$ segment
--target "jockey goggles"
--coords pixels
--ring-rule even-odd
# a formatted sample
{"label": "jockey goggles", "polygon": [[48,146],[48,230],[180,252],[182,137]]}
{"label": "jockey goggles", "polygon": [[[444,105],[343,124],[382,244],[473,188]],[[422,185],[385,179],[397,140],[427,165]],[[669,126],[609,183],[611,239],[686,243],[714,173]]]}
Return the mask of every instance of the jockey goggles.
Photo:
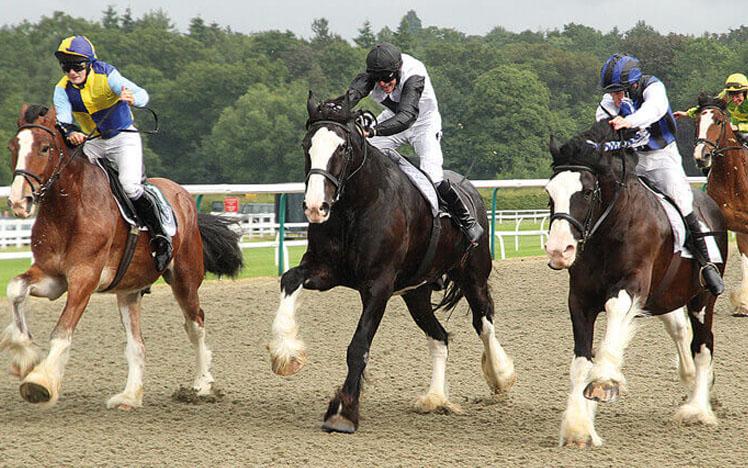
{"label": "jockey goggles", "polygon": [[72,70],[76,72],[80,72],[87,68],[87,61],[81,61],[79,62],[61,62],[60,65],[63,71],[63,72],[67,73]]}
{"label": "jockey goggles", "polygon": [[375,82],[383,82],[388,83],[393,80],[397,78],[397,72],[384,71],[380,71],[373,74],[373,79],[374,77]]}

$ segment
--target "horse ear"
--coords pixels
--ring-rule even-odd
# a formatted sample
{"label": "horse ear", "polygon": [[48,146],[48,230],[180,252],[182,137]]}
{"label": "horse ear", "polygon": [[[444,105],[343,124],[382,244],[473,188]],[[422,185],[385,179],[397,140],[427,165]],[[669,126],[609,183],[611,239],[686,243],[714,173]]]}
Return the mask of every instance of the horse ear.
{"label": "horse ear", "polygon": [[27,111],[30,106],[28,103],[23,103],[19,114],[18,123],[19,126],[25,123],[25,115]]}
{"label": "horse ear", "polygon": [[312,91],[310,90],[308,95],[307,106],[307,110],[310,118],[312,118],[318,111],[318,105],[317,105]]}
{"label": "horse ear", "polygon": [[558,143],[554,135],[552,134],[550,135],[549,144],[549,149],[554,159],[556,159],[561,156],[560,155],[560,149],[558,145]]}

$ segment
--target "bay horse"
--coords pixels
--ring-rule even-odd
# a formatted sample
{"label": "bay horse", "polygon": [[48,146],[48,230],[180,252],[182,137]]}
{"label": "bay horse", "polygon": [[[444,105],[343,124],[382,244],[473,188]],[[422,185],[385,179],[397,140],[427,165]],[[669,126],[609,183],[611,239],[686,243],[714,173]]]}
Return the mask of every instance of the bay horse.
{"label": "bay horse", "polygon": [[702,94],[698,98],[699,109],[696,118],[696,134],[694,157],[699,167],[709,169],[707,192],[718,204],[726,221],[728,230],[735,232],[738,248],[741,255],[742,277],[741,284],[737,291],[732,291],[730,297],[736,316],[748,316],[748,149],[740,143],[731,127],[725,101]]}
{"label": "bay horse", "polygon": [[[9,202],[15,216],[27,217],[39,210],[31,235],[33,263],[27,271],[13,278],[6,287],[13,319],[0,338],[0,349],[7,349],[11,356],[11,373],[21,379],[20,392],[25,400],[47,406],[55,404],[60,394],[63,373],[70,351],[73,333],[93,293],[107,289],[113,281],[128,238],[129,227],[121,217],[106,176],[102,170],[68,147],[56,123],[55,111],[39,105],[24,105],[20,113],[17,132],[9,145],[14,176]],[[179,230],[173,238],[174,253],[172,261],[162,275],[170,286],[185,318],[185,329],[196,354],[196,369],[193,387],[200,396],[212,392],[211,353],[205,342],[204,314],[197,294],[206,270],[221,275],[235,276],[243,265],[237,236],[221,218],[196,214],[196,208],[190,193],[169,179],[155,178],[148,181],[157,186],[172,206]],[[107,401],[108,408],[131,409],[142,406],[145,349],[141,333],[141,296],[161,275],[156,271],[148,244],[148,235],[139,235],[129,268],[113,290],[126,335],[125,354],[129,370],[124,390]],[[51,336],[49,353],[42,361],[27,324],[24,307],[28,295],[55,300],[67,291],[67,300]]]}
{"label": "bay horse", "polygon": [[[550,199],[551,223],[546,249],[551,269],[568,269],[570,279],[568,300],[574,339],[574,355],[570,367],[571,387],[560,430],[560,444],[574,446],[601,445],[603,441],[595,430],[594,423],[597,402],[613,402],[625,389],[625,380],[622,370],[624,351],[634,334],[633,319],[638,316],[659,316],[676,345],[679,359],[679,376],[689,395],[675,415],[677,421],[716,424],[709,397],[713,376],[712,358],[714,350],[712,320],[716,298],[698,283],[699,265],[694,259],[681,258],[681,252],[674,253],[674,234],[665,211],[656,195],[639,180],[635,173],[638,156],[631,148],[611,149],[603,144],[617,139],[607,121],[601,121],[559,148],[555,141],[551,141],[553,175],[545,187]],[[694,211],[714,234],[724,263],[728,254],[724,219],[714,201],[700,191],[694,191]],[[593,352],[594,321],[602,310],[606,313],[607,325],[604,337]],[[692,329],[690,344],[688,326],[682,310],[685,305]],[[718,267],[722,273],[725,267],[722,262]]]}
{"label": "bay horse", "polygon": [[[337,286],[345,286],[359,292],[363,308],[346,356],[348,371],[345,381],[329,402],[322,429],[329,432],[354,433],[359,426],[359,401],[363,373],[369,358],[370,346],[384,313],[388,298],[401,294],[414,321],[426,335],[433,366],[431,383],[427,392],[415,401],[418,412],[459,411],[448,399],[445,370],[448,353],[448,334],[436,318],[431,300],[434,283],[446,273],[450,287],[438,307],[452,309],[464,295],[470,305],[474,329],[483,341],[482,371],[492,393],[506,392],[515,381],[513,362],[496,339],[493,322],[494,306],[487,282],[492,266],[487,236],[483,236],[475,248],[466,250],[463,234],[452,220],[433,216],[428,203],[396,164],[362,137],[362,126],[356,122],[347,97],[317,104],[310,91],[307,107],[309,118],[303,143],[307,181],[304,202],[305,214],[309,221],[307,249],[299,265],[282,275],[280,304],[272,326],[272,340],[269,345],[273,372],[283,376],[297,373],[307,360],[304,345],[299,338],[295,314],[296,304],[302,289],[325,291]],[[484,204],[475,188],[461,176],[447,170],[444,175],[462,190],[476,210],[476,218],[487,232]],[[440,224],[441,234],[433,260],[426,269],[420,266],[429,246],[433,220]]]}

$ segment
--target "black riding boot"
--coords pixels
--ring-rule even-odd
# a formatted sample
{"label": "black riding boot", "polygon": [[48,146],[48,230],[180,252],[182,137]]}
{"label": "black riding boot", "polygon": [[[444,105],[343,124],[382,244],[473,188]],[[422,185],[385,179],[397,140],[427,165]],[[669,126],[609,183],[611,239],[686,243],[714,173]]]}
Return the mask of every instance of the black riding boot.
{"label": "black riding boot", "polygon": [[710,292],[716,296],[720,295],[724,290],[724,285],[723,280],[716,265],[710,262],[707,246],[697,218],[695,214],[692,213],[685,217],[691,240],[691,244],[695,250],[694,254],[698,261],[700,266],[700,275]]}
{"label": "black riding boot", "polygon": [[444,180],[436,187],[440,196],[446,203],[450,214],[455,217],[468,240],[471,244],[476,245],[480,239],[484,231],[478,222],[474,219],[457,191],[453,188],[448,180]]}
{"label": "black riding boot", "polygon": [[161,224],[159,215],[157,211],[158,209],[147,195],[143,194],[137,199],[131,200],[141,223],[145,224],[151,234],[150,247],[157,271],[161,272],[165,270],[172,257],[172,245],[170,236],[167,235]]}

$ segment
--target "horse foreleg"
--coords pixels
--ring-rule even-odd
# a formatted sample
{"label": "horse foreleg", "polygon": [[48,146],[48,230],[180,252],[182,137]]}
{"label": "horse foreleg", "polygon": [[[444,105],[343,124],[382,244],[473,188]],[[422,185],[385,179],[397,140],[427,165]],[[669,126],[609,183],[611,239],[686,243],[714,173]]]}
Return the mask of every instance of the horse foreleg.
{"label": "horse foreleg", "polygon": [[599,446],[604,442],[595,430],[594,421],[598,402],[584,398],[584,390],[588,382],[589,374],[593,366],[591,358],[592,354],[592,344],[596,314],[585,313],[580,306],[572,307],[571,316],[575,344],[574,355],[570,367],[570,390],[567,400],[567,405],[562,417],[559,442],[560,446],[585,447],[590,445]]}
{"label": "horse foreleg", "polygon": [[117,301],[122,323],[126,336],[125,354],[128,364],[128,373],[126,385],[124,391],[111,397],[107,402],[107,408],[117,408],[123,410],[128,410],[141,407],[143,394],[143,378],[145,358],[145,349],[141,334],[140,317],[140,307],[141,295],[139,291],[132,293],[117,293]]}
{"label": "horse foreleg", "polygon": [[272,369],[274,373],[284,376],[289,376],[297,373],[305,364],[307,358],[303,341],[298,338],[299,329],[295,316],[297,305],[297,301],[302,289],[306,271],[301,267],[295,267],[284,273],[281,279],[281,289],[280,304],[272,325],[272,338],[268,346],[271,357]]}
{"label": "horse foreleg", "polygon": [[448,356],[448,336],[446,331],[436,318],[433,313],[430,301],[431,291],[431,285],[426,285],[402,295],[412,317],[418,326],[428,336],[428,347],[430,351],[432,362],[432,376],[430,386],[426,394],[418,397],[415,403],[415,410],[421,413],[439,412],[452,413],[462,413],[460,407],[448,400],[448,387],[446,379],[446,364]]}
{"label": "horse foreleg", "polygon": [[595,361],[590,373],[590,382],[584,390],[584,397],[600,402],[611,402],[617,399],[625,389],[625,378],[622,371],[624,352],[635,332],[634,319],[639,313],[638,299],[629,295],[625,290],[620,290],[618,295],[607,300],[605,307],[607,322],[605,335],[595,355]]}
{"label": "horse foreleg", "polygon": [[353,433],[357,430],[359,421],[359,398],[361,390],[361,379],[369,357],[369,352],[371,343],[383,316],[387,301],[392,293],[391,283],[383,279],[360,293],[364,307],[356,330],[347,350],[347,359],[348,373],[342,387],[331,400],[325,414],[322,429],[329,432]]}
{"label": "horse foreleg", "polygon": [[76,268],[67,277],[68,294],[65,306],[50,339],[50,349],[47,355],[23,380],[20,387],[22,397],[32,403],[41,403],[48,407],[55,404],[58,399],[65,366],[67,362],[72,339],[72,334],[96,287],[99,279],[99,274],[95,274],[96,268],[87,265]]}
{"label": "horse foreleg", "polygon": [[730,300],[734,308],[734,315],[748,317],[748,234],[736,232],[736,240],[740,254],[741,268],[741,282],[739,287],[730,293]]}
{"label": "horse foreleg", "polygon": [[0,337],[0,350],[7,349],[11,356],[10,374],[23,379],[41,359],[38,349],[33,343],[33,339],[26,320],[25,304],[29,295],[45,297],[55,299],[64,292],[65,288],[64,284],[45,275],[37,266],[33,265],[27,272],[13,278],[7,286],[7,296],[11,306],[11,321]]}
{"label": "horse foreleg", "polygon": [[[687,424],[693,423],[716,424],[717,419],[712,410],[710,399],[710,391],[714,380],[713,369],[713,343],[712,322],[714,305],[716,298],[704,292],[701,298],[697,298],[689,304],[689,317],[693,330],[693,338],[691,344],[691,349],[695,366],[695,373],[694,384],[686,402],[676,411],[675,420]],[[704,295],[708,296],[704,302]],[[700,307],[705,303],[707,307]]]}
{"label": "horse foreleg", "polygon": [[683,312],[683,308],[679,308],[671,312],[657,316],[663,323],[667,332],[676,345],[678,356],[678,371],[681,382],[689,389],[693,386],[695,374],[695,367],[690,348],[692,337],[691,331],[687,320]]}

